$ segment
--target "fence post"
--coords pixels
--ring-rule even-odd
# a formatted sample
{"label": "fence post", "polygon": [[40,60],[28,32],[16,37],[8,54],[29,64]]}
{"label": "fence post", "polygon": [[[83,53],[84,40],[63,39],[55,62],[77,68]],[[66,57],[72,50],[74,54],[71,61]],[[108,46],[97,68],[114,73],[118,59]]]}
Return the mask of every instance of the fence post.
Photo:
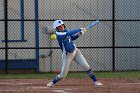
{"label": "fence post", "polygon": [[5,28],[5,42],[6,40],[5,45],[5,73],[8,74],[8,41],[7,43],[8,39],[8,11],[7,7],[8,9],[7,4],[8,3],[7,0],[4,0],[4,14]]}
{"label": "fence post", "polygon": [[24,0],[21,0],[20,2],[21,8],[20,12],[21,10],[21,40],[24,40]]}
{"label": "fence post", "polygon": [[36,70],[39,71],[39,30],[38,17],[38,0],[35,0],[35,37],[36,45],[35,43],[36,47]]}
{"label": "fence post", "polygon": [[112,0],[112,22],[113,20],[112,25],[112,29],[113,31],[112,36],[112,71],[115,71],[115,0]]}

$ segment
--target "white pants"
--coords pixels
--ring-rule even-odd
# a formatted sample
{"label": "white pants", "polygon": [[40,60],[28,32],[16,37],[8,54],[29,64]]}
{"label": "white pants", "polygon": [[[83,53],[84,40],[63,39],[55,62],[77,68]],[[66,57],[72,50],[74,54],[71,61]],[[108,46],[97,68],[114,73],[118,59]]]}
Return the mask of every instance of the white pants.
{"label": "white pants", "polygon": [[64,77],[66,77],[66,75],[67,75],[72,62],[73,62],[73,60],[78,64],[86,71],[87,71],[91,68],[90,67],[86,60],[79,49],[77,48],[76,48],[73,53],[71,53],[67,55],[64,53],[62,55],[62,67],[61,72],[58,76],[59,79],[60,77],[60,79]]}

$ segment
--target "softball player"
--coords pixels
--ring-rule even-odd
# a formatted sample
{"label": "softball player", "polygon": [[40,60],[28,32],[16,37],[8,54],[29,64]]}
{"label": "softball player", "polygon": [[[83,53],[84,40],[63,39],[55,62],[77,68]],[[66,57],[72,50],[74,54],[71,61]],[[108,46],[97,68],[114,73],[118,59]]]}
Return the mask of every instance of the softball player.
{"label": "softball player", "polygon": [[98,82],[89,65],[84,57],[80,51],[73,42],[73,40],[76,40],[79,36],[84,34],[84,33],[88,31],[84,28],[79,28],[74,30],[68,31],[62,20],[56,20],[55,22],[54,20],[53,26],[56,30],[56,34],[59,45],[62,51],[62,66],[61,73],[54,78],[51,82],[46,85],[49,87],[50,87],[57,83],[60,80],[65,77],[66,77],[67,74],[69,70],[71,64],[73,60],[82,67],[91,78],[96,86],[100,86],[103,84],[100,82]]}

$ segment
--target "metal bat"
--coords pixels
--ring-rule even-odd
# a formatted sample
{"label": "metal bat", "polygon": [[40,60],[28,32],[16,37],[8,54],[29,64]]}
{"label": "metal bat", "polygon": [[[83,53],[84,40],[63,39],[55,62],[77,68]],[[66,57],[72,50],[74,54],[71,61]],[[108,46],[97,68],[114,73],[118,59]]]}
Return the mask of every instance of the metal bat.
{"label": "metal bat", "polygon": [[86,29],[89,29],[93,27],[100,22],[98,21],[100,20],[97,20],[91,23],[92,24],[87,25]]}

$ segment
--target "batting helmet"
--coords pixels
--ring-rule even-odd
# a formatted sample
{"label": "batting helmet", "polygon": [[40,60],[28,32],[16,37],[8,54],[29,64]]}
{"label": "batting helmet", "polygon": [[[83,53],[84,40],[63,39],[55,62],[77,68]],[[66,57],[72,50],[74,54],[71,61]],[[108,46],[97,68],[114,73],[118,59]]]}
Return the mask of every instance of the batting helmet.
{"label": "batting helmet", "polygon": [[55,22],[54,20],[53,27],[55,29],[59,26],[65,23],[61,20],[56,20]]}

